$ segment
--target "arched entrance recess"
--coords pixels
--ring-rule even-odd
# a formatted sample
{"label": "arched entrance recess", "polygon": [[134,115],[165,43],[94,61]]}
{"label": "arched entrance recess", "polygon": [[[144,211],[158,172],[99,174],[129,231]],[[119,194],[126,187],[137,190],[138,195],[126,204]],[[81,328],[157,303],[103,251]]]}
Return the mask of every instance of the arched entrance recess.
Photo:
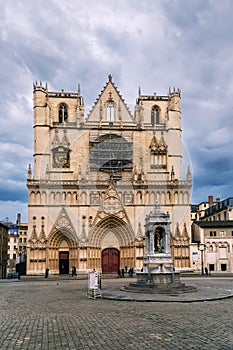
{"label": "arched entrance recess", "polygon": [[164,250],[165,246],[164,247],[165,241],[165,232],[164,228],[160,227],[157,227],[154,232],[154,250],[155,254],[157,252],[161,253],[165,251]]}
{"label": "arched entrance recess", "polygon": [[[126,266],[130,267],[134,267],[135,263],[135,256],[134,235],[131,226],[123,220],[118,217],[114,215],[110,215],[103,219],[96,224],[92,229],[90,233],[90,256],[89,254],[90,262],[90,268],[97,268],[102,269],[102,273],[109,272],[118,272],[118,269]],[[106,245],[106,237],[112,235],[116,238],[114,239]]]}
{"label": "arched entrance recess", "polygon": [[54,229],[49,236],[48,243],[47,260],[46,262],[51,274],[52,273],[67,274],[70,272],[72,266],[78,267],[78,243],[73,235],[70,231],[65,228],[60,228],[58,229]]}
{"label": "arched entrance recess", "polygon": [[102,252],[102,260],[101,258],[102,264],[102,273],[117,273],[120,268],[120,253],[118,249],[114,248],[105,248]]}

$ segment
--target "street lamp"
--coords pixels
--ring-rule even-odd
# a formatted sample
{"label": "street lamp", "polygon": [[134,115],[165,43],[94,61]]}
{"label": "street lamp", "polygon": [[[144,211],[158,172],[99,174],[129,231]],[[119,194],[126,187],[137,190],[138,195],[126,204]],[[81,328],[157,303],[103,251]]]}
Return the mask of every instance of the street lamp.
{"label": "street lamp", "polygon": [[198,242],[197,245],[198,249],[201,253],[201,274],[204,275],[204,261],[203,256],[204,252],[206,249],[206,245],[203,243]]}

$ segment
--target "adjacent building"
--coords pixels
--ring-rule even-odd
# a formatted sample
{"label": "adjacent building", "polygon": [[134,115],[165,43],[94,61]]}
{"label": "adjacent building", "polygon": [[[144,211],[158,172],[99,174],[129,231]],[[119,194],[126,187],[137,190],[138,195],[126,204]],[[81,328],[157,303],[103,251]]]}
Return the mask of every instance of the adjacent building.
{"label": "adjacent building", "polygon": [[218,200],[207,207],[201,216],[201,220],[194,221],[192,225],[192,232],[193,242],[198,243],[199,249],[203,251],[203,265],[211,272],[224,272],[233,273],[233,198],[230,197],[222,201]]}
{"label": "adjacent building", "polygon": [[27,241],[28,223],[21,223],[21,215],[17,213],[17,218],[16,223],[12,222],[7,218],[1,222],[7,229],[7,258],[6,271],[8,277],[17,272],[21,275],[25,275],[26,273],[27,246]]}
{"label": "adjacent building", "polygon": [[192,221],[195,221],[202,220],[204,216],[205,218],[206,213],[206,209],[212,207],[220,202],[220,198],[216,198],[216,200],[215,201],[213,196],[208,196],[208,200],[206,201],[204,201],[198,204],[192,204],[191,207],[191,217]]}
{"label": "adjacent building", "polygon": [[7,226],[0,222],[0,279],[4,279],[6,278],[7,270],[8,250],[8,230]]}
{"label": "adjacent building", "polygon": [[15,273],[16,271],[16,265],[18,261],[17,259],[18,255],[19,236],[18,231],[18,225],[15,223],[9,222],[11,223],[6,223],[6,224],[8,228],[8,258],[7,269],[7,273]]}

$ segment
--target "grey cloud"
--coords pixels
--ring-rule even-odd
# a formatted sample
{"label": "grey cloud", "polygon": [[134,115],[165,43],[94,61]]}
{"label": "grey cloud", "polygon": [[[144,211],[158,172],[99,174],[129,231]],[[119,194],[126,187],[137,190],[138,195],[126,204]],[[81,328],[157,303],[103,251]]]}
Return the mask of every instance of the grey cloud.
{"label": "grey cloud", "polygon": [[[107,76],[111,73],[116,84],[132,111],[139,84],[144,94],[166,94],[169,87],[178,86],[182,89],[183,137],[191,158],[194,180],[193,199],[199,201],[205,200],[204,196],[211,194],[218,196],[226,196],[232,188],[232,152],[231,137],[233,129],[232,108],[233,79],[232,58],[233,54],[231,17],[233,6],[231,1],[193,0],[159,0],[148,2],[137,0],[130,1],[118,0],[113,2],[88,0],[84,2],[55,0],[33,2],[29,0],[21,1],[10,0],[3,3],[1,10],[0,40],[1,60],[0,73],[1,77],[0,116],[1,120],[0,139],[0,159],[1,163],[0,180],[0,194],[4,196],[4,200],[10,199],[12,203],[26,203],[27,198],[26,179],[28,163],[32,162],[33,142],[32,81],[37,80],[47,81],[50,90],[61,90],[76,91],[78,83],[81,83],[81,90],[87,106],[91,106],[107,81]],[[8,202],[10,210],[17,208]],[[4,205],[0,206],[0,211],[5,210]],[[9,178],[9,182],[5,185],[5,178]]]}

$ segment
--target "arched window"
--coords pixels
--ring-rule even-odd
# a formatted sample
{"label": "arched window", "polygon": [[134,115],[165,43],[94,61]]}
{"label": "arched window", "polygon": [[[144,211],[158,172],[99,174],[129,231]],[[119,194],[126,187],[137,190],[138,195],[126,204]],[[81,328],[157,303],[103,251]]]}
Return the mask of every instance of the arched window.
{"label": "arched window", "polygon": [[156,124],[160,124],[160,111],[159,107],[155,106],[155,108],[154,106],[151,112],[151,123],[153,127]]}
{"label": "arched window", "polygon": [[114,121],[114,102],[111,100],[110,99],[107,103],[107,121],[112,122]]}
{"label": "arched window", "polygon": [[59,122],[59,123],[63,123],[68,121],[68,112],[66,104],[61,104],[59,108],[58,114]]}

